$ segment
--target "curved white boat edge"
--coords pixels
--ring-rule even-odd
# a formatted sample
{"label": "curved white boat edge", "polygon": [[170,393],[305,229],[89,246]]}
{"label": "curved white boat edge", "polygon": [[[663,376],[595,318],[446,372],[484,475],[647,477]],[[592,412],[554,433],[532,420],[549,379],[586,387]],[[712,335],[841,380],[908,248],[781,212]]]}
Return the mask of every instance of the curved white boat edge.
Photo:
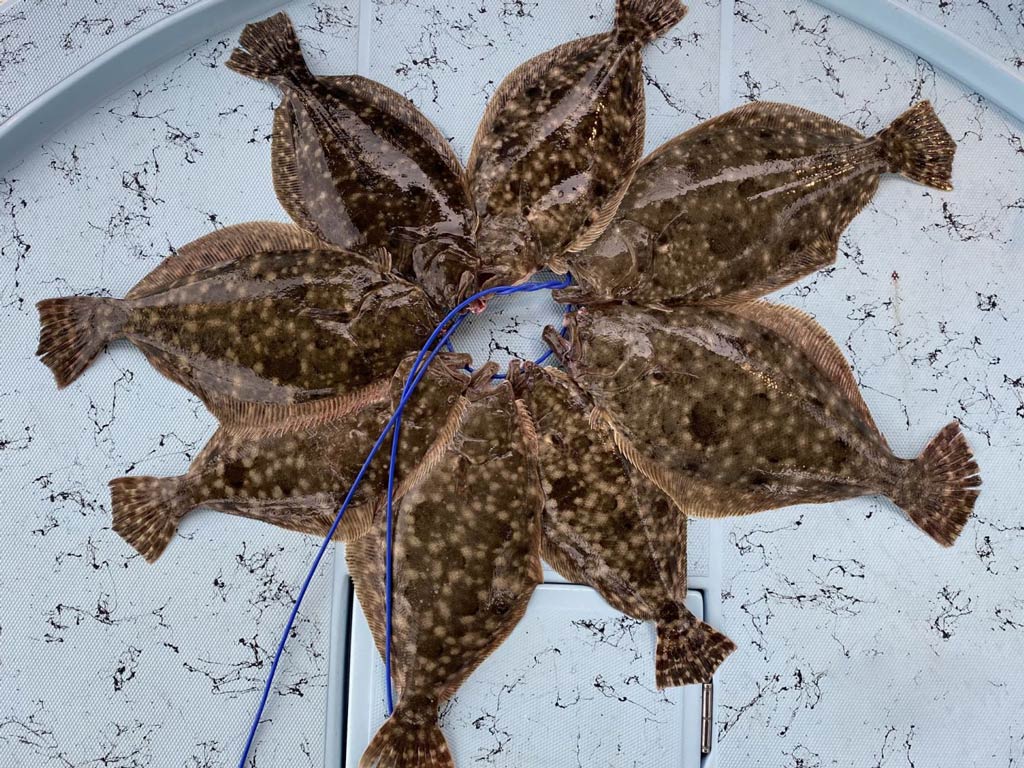
{"label": "curved white boat edge", "polygon": [[184,9],[154,24],[108,50],[21,108],[0,126],[0,173],[6,173],[18,164],[25,152],[39,145],[57,130],[105,98],[131,83],[135,78],[176,55],[223,31],[282,5],[285,0],[207,0]]}
{"label": "curved white boat edge", "polygon": [[1024,123],[1024,79],[1016,74],[1008,67],[934,22],[892,0],[812,0],[816,3],[900,45],[930,62]]}

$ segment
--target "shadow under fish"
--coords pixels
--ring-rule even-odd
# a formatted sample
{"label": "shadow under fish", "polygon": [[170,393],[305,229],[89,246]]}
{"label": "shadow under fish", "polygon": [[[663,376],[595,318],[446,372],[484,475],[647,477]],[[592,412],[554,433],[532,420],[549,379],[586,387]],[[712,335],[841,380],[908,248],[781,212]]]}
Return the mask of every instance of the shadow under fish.
{"label": "shadow under fish", "polygon": [[980,483],[977,464],[957,421],[943,428],[915,460],[896,458],[874,423],[845,359],[825,330],[801,311],[761,302],[724,309],[677,307],[665,312],[616,305],[577,312],[569,317],[569,341],[549,327],[544,334],[578,382],[594,397],[601,417],[613,430],[617,445],[629,461],[676,502],[687,516],[712,518],[748,514],[796,504],[829,502],[882,493],[903,509],[917,526],[943,546],[952,546],[973,510]]}
{"label": "shadow under fish", "polygon": [[641,163],[612,223],[592,246],[567,259],[577,285],[558,294],[561,302],[586,303],[623,299],[640,304],[728,304],[759,298],[835,261],[841,234],[875,194],[882,174],[895,173],[940,190],[950,190],[955,144],[928,102],[920,102],[872,138],[825,116],[785,104],[753,103],[720,115],[665,143]]}
{"label": "shadow under fish", "polygon": [[111,340],[126,339],[136,346],[161,373],[198,396],[215,413],[227,401],[300,402],[352,392],[390,375],[410,350],[420,347],[441,317],[422,290],[392,272],[388,254],[382,250],[370,256],[330,246],[293,225],[264,222],[231,226],[192,242],[168,258],[121,299],[80,296],[45,300],[38,304],[42,326],[38,354],[54,374],[60,388],[72,383]]}

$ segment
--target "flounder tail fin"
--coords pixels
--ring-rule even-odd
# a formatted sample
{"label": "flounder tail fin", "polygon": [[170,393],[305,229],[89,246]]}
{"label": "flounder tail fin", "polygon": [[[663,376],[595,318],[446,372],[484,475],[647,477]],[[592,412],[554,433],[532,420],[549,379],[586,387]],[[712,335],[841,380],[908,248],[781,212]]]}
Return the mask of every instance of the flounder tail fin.
{"label": "flounder tail fin", "polygon": [[952,180],[953,159],[956,151],[956,143],[937,116],[930,102],[923,101],[906,111],[875,137],[883,156],[889,163],[891,172],[899,173],[916,182],[945,191],[953,189]]}
{"label": "flounder tail fin", "polygon": [[616,27],[619,34],[634,38],[645,44],[661,36],[683,19],[689,9],[678,0],[617,0]]}
{"label": "flounder tail fin", "polygon": [[64,388],[74,381],[101,351],[106,344],[119,336],[127,317],[127,312],[122,300],[96,297],[70,297],[43,300],[37,304],[41,325],[40,342],[36,353],[53,373],[59,388]]}
{"label": "flounder tail fin", "polygon": [[139,476],[117,478],[110,482],[112,504],[113,530],[151,563],[156,561],[169,544],[181,519],[194,506],[184,477],[173,477],[163,478]]}
{"label": "flounder tail fin", "polygon": [[656,674],[657,687],[661,689],[710,681],[716,669],[737,647],[732,640],[706,623],[699,620],[685,608],[680,608],[684,615],[670,622],[657,622]]}
{"label": "flounder tail fin", "polygon": [[436,711],[432,710],[425,715],[408,704],[400,703],[391,717],[383,724],[374,737],[360,761],[359,768],[454,768],[454,762],[444,736],[436,720]]}
{"label": "flounder tail fin", "polygon": [[955,542],[973,510],[981,480],[978,474],[979,468],[958,422],[952,422],[941,430],[912,464],[910,470],[893,499],[910,517],[916,525],[940,544],[947,547]]}
{"label": "flounder tail fin", "polygon": [[268,80],[286,79],[295,82],[302,82],[313,79],[302,53],[300,43],[289,17],[283,11],[261,21],[247,24],[240,35],[240,47],[235,49],[226,64],[230,69],[255,79]]}

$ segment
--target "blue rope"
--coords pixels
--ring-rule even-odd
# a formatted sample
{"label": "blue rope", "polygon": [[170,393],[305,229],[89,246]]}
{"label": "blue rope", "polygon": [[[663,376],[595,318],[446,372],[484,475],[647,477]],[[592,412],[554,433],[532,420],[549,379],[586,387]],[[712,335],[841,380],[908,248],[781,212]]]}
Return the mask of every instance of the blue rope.
{"label": "blue rope", "polygon": [[[385,668],[387,708],[389,716],[394,712],[392,677],[392,614],[393,562],[392,558],[393,542],[393,509],[394,477],[401,425],[401,415],[395,423],[392,439],[391,459],[389,470],[387,501],[387,534],[385,560],[386,566],[385,609]],[[554,290],[567,287],[571,282],[571,275],[566,275],[562,280],[539,283],[533,283],[489,289],[478,293],[461,303],[438,327],[424,346],[413,367],[414,372],[420,358],[433,341],[438,331],[453,315],[480,298],[490,295],[502,295],[543,290]],[[411,372],[402,395],[411,394],[410,383],[414,388],[418,382],[412,383]],[[450,332],[440,343],[434,353],[442,346],[453,347],[448,340]],[[464,313],[459,319],[459,323],[467,317]],[[505,378],[500,374],[493,378]]]}
{"label": "blue rope", "polygon": [[[385,662],[387,677],[386,684],[389,714],[393,713],[393,697],[391,681],[391,617],[393,514],[393,499],[395,464],[402,414],[408,401],[434,359],[448,343],[449,338],[465,319],[464,310],[477,300],[490,296],[568,287],[572,278],[567,275],[562,281],[490,288],[477,293],[463,301],[438,324],[418,354],[408,377],[398,406],[378,437],[357,474],[329,530],[317,552],[296,599],[277,647],[257,710],[237,768],[244,768],[253,744],[259,723],[262,718],[282,655],[302,603],[325,553],[368,468],[390,431],[394,430],[389,470],[387,504],[386,577],[386,645]],[[432,347],[440,335],[440,341]]]}

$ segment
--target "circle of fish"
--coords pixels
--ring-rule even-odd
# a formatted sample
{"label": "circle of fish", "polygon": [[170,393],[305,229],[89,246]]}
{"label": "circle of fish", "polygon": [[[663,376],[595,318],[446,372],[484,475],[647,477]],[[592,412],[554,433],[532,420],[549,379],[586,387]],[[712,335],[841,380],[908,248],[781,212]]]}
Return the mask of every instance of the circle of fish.
{"label": "circle of fish", "polygon": [[[761,297],[835,261],[839,237],[889,174],[950,191],[955,145],[928,102],[918,103],[872,137],[801,107],[755,102],[706,121],[641,159],[645,126],[642,48],[684,19],[686,8],[676,0],[619,0],[611,31],[561,45],[522,64],[504,80],[489,102],[465,169],[442,134],[405,97],[363,76],[314,76],[284,13],[246,26],[227,67],[276,86],[282,99],[274,114],[272,158],[275,192],[295,225],[257,222],[225,228],[178,249],[121,299],[73,297],[40,301],[40,355],[61,388],[73,382],[112,339],[128,338],[159,371],[202,399],[221,426],[182,476],[124,477],[111,481],[114,530],[151,563],[168,547],[183,516],[200,506],[325,536],[365,456],[401,398],[416,352],[448,309],[483,288],[520,283],[542,268],[571,273],[576,283],[555,296],[573,307],[563,328],[544,332],[561,368],[514,361],[500,383],[491,364],[469,375],[467,355],[440,354],[406,408],[398,453],[394,558],[394,676],[398,707],[369,745],[360,767],[453,767],[436,710],[513,630],[542,576],[541,557],[571,582],[594,587],[616,610],[657,624],[654,678],[659,688],[706,681],[736,646],[686,609],[686,518],[747,514],[792,505],[884,494],[939,545],[952,545],[973,509],[981,479],[958,423],[943,428],[916,459],[897,458],[877,428],[838,346],[810,316]],[[336,532],[378,649],[384,647],[386,457],[375,459]]]}

